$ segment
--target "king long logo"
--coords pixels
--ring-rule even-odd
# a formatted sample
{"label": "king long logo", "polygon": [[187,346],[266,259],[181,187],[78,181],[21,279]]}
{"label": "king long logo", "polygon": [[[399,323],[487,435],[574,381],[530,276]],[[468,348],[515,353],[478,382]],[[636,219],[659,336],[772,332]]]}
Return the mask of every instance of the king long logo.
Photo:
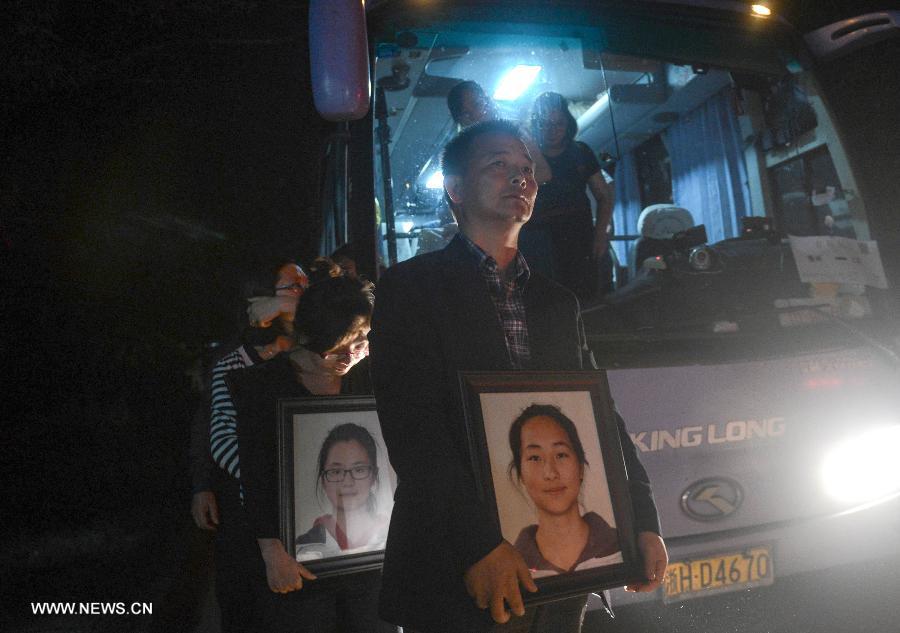
{"label": "king long logo", "polygon": [[784,417],[765,418],[745,420],[735,420],[703,426],[687,426],[670,429],[661,429],[629,433],[635,446],[642,452],[652,452],[670,449],[684,449],[707,445],[714,445],[763,440],[783,437],[786,432],[786,421]]}
{"label": "king long logo", "polygon": [[734,513],[740,506],[743,500],[743,492],[740,486],[736,481],[725,478],[711,478],[695,482],[684,491],[681,496],[681,506],[684,512],[692,518],[702,521],[711,521],[723,519]]}

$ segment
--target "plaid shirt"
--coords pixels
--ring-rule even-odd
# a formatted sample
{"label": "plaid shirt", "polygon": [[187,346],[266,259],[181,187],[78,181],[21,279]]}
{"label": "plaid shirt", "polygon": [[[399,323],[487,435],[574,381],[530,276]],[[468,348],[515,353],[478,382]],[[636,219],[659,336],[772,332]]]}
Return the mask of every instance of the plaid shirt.
{"label": "plaid shirt", "polygon": [[476,258],[479,271],[487,286],[505,334],[506,343],[509,359],[513,368],[521,369],[530,358],[530,352],[525,308],[523,300],[523,293],[530,276],[530,271],[522,254],[518,250],[513,261],[514,273],[512,281],[504,281],[495,259],[487,254],[464,234],[460,233],[460,237],[469,250]]}

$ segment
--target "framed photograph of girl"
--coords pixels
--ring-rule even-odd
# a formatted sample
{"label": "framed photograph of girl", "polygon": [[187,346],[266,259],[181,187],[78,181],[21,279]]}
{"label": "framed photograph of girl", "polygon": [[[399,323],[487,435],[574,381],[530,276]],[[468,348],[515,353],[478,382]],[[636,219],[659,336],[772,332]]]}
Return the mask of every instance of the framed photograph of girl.
{"label": "framed photograph of girl", "polygon": [[337,397],[330,398],[300,398],[280,400],[278,404],[278,454],[281,537],[297,560],[320,577],[361,571],[381,567],[396,484],[396,476],[389,463],[372,397]]}
{"label": "framed photograph of girl", "polygon": [[548,373],[530,372],[461,372],[460,376],[473,469],[484,500],[494,508],[497,523],[504,538],[522,554],[540,591],[524,598],[533,604],[625,585],[643,577],[633,524],[633,514],[616,416],[604,371]]}

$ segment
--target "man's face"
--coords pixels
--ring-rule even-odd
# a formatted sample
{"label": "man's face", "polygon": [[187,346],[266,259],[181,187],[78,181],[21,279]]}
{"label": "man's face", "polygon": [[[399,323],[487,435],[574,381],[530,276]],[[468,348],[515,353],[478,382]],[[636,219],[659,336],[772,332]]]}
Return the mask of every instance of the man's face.
{"label": "man's face", "polygon": [[534,163],[524,144],[516,136],[502,134],[485,134],[475,139],[470,149],[466,170],[463,176],[448,176],[445,181],[447,192],[467,223],[526,223],[531,216],[538,187],[533,174]]}
{"label": "man's face", "polygon": [[481,121],[493,118],[493,114],[490,102],[484,94],[474,90],[467,90],[462,94],[461,106],[459,114],[458,123],[464,128]]}

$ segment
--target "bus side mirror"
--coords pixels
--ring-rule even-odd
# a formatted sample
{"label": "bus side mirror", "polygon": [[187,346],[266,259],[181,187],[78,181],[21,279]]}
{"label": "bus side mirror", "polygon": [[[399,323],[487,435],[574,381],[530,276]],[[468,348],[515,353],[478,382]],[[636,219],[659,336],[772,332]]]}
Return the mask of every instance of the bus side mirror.
{"label": "bus side mirror", "polygon": [[368,112],[371,95],[368,47],[364,0],[311,0],[309,11],[309,35],[311,78],[316,109],[323,118],[330,121],[345,121],[362,119]]}
{"label": "bus side mirror", "polygon": [[866,46],[894,37],[900,36],[900,11],[893,10],[871,13],[833,23],[806,34],[804,38],[814,56],[821,61],[828,61],[841,57]]}

